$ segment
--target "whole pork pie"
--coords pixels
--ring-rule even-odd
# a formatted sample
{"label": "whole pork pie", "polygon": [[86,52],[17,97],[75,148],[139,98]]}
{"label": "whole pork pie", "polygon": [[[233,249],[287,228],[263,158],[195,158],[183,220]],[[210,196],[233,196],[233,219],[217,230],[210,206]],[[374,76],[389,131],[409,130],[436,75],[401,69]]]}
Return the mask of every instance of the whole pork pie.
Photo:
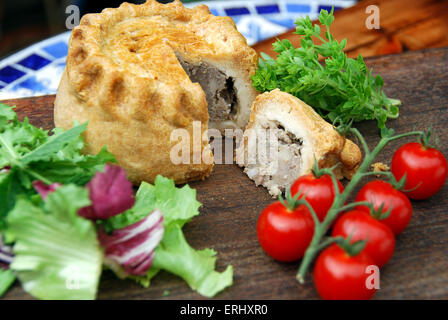
{"label": "whole pork pie", "polygon": [[[86,142],[86,152],[96,154],[105,144],[116,157],[119,163],[126,171],[128,178],[134,183],[145,181],[152,183],[158,174],[173,179],[177,183],[206,178],[213,168],[213,158],[205,132],[208,128],[225,129],[243,129],[248,122],[251,105],[257,93],[252,86],[250,78],[255,72],[257,64],[257,56],[254,50],[248,46],[245,39],[237,30],[232,18],[214,16],[204,4],[191,9],[185,8],[179,0],[166,5],[150,0],[140,6],[126,3],[115,9],[105,9],[101,13],[85,15],[72,33],[66,67],[56,96],[54,116],[56,126],[68,129],[73,125],[73,121],[90,122],[84,135]],[[192,139],[195,121],[200,122],[199,146],[189,148],[185,163],[175,164],[171,161],[170,152],[178,142],[170,137],[174,129],[184,129]],[[204,161],[204,157],[212,160]]]}

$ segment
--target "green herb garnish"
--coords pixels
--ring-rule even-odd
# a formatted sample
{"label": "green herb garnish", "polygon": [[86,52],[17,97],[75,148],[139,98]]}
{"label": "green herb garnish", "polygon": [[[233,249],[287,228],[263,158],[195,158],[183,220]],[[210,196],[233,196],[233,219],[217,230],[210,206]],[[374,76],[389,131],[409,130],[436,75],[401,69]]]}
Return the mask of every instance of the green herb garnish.
{"label": "green herb garnish", "polygon": [[[278,53],[277,58],[274,59],[263,53],[256,73],[252,78],[254,87],[261,92],[268,91],[278,88],[297,97],[313,107],[324,117],[333,122],[339,121],[344,124],[366,120],[376,120],[380,128],[385,127],[385,123],[388,118],[397,118],[399,114],[398,106],[401,102],[395,99],[388,98],[382,90],[383,82],[381,76],[372,76],[372,69],[368,70],[361,55],[356,59],[348,58],[343,51],[346,44],[346,39],[339,42],[330,34],[330,26],[334,19],[333,8],[329,14],[327,10],[321,10],[319,20],[326,29],[324,37],[321,36],[321,28],[317,23],[314,27],[309,17],[299,19],[295,22],[296,26],[295,34],[301,35],[301,47],[295,48],[288,39],[273,43],[274,51]],[[324,57],[324,64],[319,63],[319,57]],[[317,44],[314,40],[318,40],[322,44]]]}

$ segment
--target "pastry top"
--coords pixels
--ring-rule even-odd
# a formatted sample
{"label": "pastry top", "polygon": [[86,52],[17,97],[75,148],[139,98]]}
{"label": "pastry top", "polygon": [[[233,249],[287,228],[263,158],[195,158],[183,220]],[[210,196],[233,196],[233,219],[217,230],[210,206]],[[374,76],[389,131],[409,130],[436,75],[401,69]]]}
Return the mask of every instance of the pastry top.
{"label": "pastry top", "polygon": [[[161,116],[175,127],[184,126],[192,120],[207,122],[208,118],[204,94],[197,82],[193,84],[175,56],[188,56],[189,62],[204,60],[212,62],[227,59],[238,61],[239,67],[246,71],[248,76],[255,71],[257,57],[255,51],[248,46],[243,36],[238,32],[232,19],[228,17],[217,17],[211,14],[206,5],[200,5],[192,9],[185,8],[179,0],[166,4],[161,4],[154,0],[150,0],[141,5],[123,3],[119,8],[103,10],[100,14],[86,14],[81,20],[80,25],[73,30],[70,42],[66,68],[68,80],[80,101],[93,105],[99,105],[108,112],[110,117],[122,120],[132,118],[144,121],[153,117],[155,113],[162,112]],[[181,110],[183,106],[190,110]]]}
{"label": "pastry top", "polygon": [[343,165],[335,170],[340,179],[342,175],[350,179],[358,167],[362,159],[362,155],[358,146],[348,139],[342,136],[311,107],[299,99],[278,89],[272,91],[264,93],[258,96],[253,104],[248,129],[252,128],[258,122],[264,118],[271,120],[278,121],[286,130],[303,139],[301,155],[301,162],[302,174],[308,173],[312,167],[315,159],[318,159],[320,167],[330,167],[339,162]]}

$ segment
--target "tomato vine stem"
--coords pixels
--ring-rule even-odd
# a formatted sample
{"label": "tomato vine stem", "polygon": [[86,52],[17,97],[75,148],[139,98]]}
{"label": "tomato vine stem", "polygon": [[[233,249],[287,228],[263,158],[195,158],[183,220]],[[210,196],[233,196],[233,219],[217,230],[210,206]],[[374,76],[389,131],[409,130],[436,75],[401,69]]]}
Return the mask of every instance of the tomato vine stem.
{"label": "tomato vine stem", "polygon": [[[362,179],[362,178],[372,174],[367,171],[377,156],[386,145],[392,141],[410,136],[417,136],[424,137],[426,133],[422,131],[413,131],[401,134],[395,135],[394,130],[390,129],[383,129],[381,132],[381,139],[372,151],[369,149],[366,141],[360,132],[355,128],[345,128],[346,133],[350,133],[356,136],[359,140],[364,150],[364,159],[357,171],[353,176],[351,180],[346,186],[343,192],[340,194],[337,184],[337,180],[331,169],[328,172],[333,180],[335,195],[334,201],[323,222],[319,223],[315,223],[315,229],[313,237],[310,244],[305,253],[296,276],[297,281],[303,284],[308,270],[312,262],[318,253],[327,246],[336,241],[335,238],[325,236],[333,222],[337,218],[341,211],[344,211],[358,205],[366,205],[365,202],[354,203],[345,205],[350,195]],[[376,172],[377,174],[388,175],[387,173]]]}

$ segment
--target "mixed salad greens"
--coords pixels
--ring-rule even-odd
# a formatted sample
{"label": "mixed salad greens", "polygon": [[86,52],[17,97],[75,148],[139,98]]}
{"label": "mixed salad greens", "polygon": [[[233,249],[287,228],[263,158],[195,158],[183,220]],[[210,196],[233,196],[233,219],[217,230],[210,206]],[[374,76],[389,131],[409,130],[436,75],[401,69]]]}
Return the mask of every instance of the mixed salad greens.
{"label": "mixed salad greens", "polygon": [[229,265],[223,273],[215,271],[216,252],[211,249],[195,250],[188,244],[181,228],[196,215],[201,204],[196,199],[196,191],[188,186],[177,188],[172,180],[158,176],[154,184],[142,183],[134,197],[132,185],[126,178],[125,171],[116,165],[107,164],[115,162],[113,155],[104,148],[96,155],[85,155],[81,153],[84,143],[81,135],[88,124],[77,124],[71,130],[54,129],[52,135],[29,124],[28,120],[20,121],[11,107],[0,103],[0,296],[9,288],[17,277],[25,291],[40,299],[94,299],[97,294],[98,285],[103,266],[109,267],[121,278],[130,278],[147,287],[151,279],[161,270],[166,270],[184,279],[192,289],[209,298],[233,283],[233,268]]}
{"label": "mixed salad greens", "polygon": [[47,184],[58,182],[64,184],[72,183],[82,185],[88,182],[98,170],[102,169],[105,163],[115,162],[115,157],[104,148],[96,155],[85,155],[81,153],[84,144],[81,134],[88,124],[79,124],[67,131],[57,128],[53,130],[51,136],[48,131],[37,128],[29,123],[28,119],[19,122],[16,114],[11,107],[0,103],[0,231],[6,227],[5,220],[6,215],[14,206],[18,195],[32,196],[35,192],[31,182],[37,180]]}
{"label": "mixed salad greens", "polygon": [[[330,27],[334,20],[333,8],[329,14],[325,9],[320,11],[319,22],[327,28],[321,37],[321,27],[317,24],[313,24],[309,16],[297,20],[295,33],[301,36],[301,47],[295,48],[290,41],[286,39],[273,43],[273,48],[278,54],[275,60],[263,52],[256,73],[252,78],[253,85],[260,92],[268,91],[278,88],[299,98],[316,109],[323,117],[333,122],[338,121],[344,124],[349,124],[354,121],[376,120],[379,128],[384,128],[387,118],[397,118],[399,114],[398,106],[402,102],[387,97],[382,89],[383,83],[381,76],[372,76],[372,70],[368,70],[361,55],[356,59],[348,58],[343,50],[346,44],[346,39],[338,42],[330,32]],[[324,63],[319,62],[319,58],[324,58]]]}

